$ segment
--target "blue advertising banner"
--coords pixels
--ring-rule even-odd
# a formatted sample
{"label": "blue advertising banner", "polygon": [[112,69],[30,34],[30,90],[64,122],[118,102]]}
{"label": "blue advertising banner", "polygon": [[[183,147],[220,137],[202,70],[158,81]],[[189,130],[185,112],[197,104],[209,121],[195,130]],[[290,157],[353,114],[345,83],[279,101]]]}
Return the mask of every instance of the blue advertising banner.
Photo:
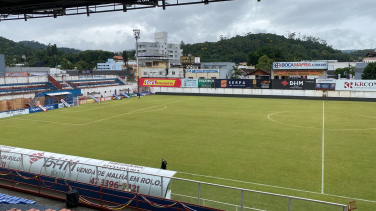
{"label": "blue advertising banner", "polygon": [[[29,108],[29,113],[32,113],[44,111],[39,107],[31,107],[33,108]],[[44,107],[48,110],[50,110],[58,108],[58,104],[55,104],[51,105],[42,106]]]}
{"label": "blue advertising banner", "polygon": [[248,89],[252,88],[252,81],[254,80],[248,79],[215,79],[215,88],[248,88]]}

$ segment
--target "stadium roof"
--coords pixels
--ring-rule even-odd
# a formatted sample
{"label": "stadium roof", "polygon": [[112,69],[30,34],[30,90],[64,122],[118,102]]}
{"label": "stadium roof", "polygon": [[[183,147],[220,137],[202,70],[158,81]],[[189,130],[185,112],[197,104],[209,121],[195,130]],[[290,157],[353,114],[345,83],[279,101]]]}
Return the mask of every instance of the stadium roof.
{"label": "stadium roof", "polygon": [[214,2],[231,1],[233,0],[117,0],[119,1],[113,0],[92,1],[78,0],[75,1],[71,0],[0,0],[0,21],[23,19],[26,21],[33,18],[39,18],[64,16],[84,14],[88,16],[92,13],[98,13],[120,11],[126,12],[130,10],[152,8],[157,7],[161,7],[164,9],[170,6],[176,6],[196,4],[208,4]]}

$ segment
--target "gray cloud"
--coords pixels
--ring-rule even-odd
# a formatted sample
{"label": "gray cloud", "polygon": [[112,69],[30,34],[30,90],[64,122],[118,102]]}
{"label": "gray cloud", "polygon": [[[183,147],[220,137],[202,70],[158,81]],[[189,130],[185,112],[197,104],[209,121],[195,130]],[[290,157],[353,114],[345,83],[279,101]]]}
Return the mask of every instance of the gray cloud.
{"label": "gray cloud", "polygon": [[153,41],[155,32],[164,31],[169,32],[169,43],[179,43],[182,39],[185,43],[214,42],[219,40],[219,35],[230,37],[247,34],[247,32],[258,33],[275,33],[283,36],[288,31],[322,38],[335,48],[340,49],[370,48],[372,42],[376,47],[376,41],[373,35],[376,29],[372,27],[376,17],[373,7],[374,0],[317,0],[313,1],[303,0],[262,0],[258,2],[254,0],[236,0],[229,2],[224,2],[186,6],[168,7],[164,11],[160,8],[109,13],[85,15],[40,19],[33,19],[26,21],[8,21],[0,22],[0,34],[9,39],[17,41],[26,40],[35,40],[46,44],[55,42],[58,46],[75,48],[83,50],[88,49],[100,49],[112,51],[118,51],[134,48],[135,42],[132,29],[137,28],[141,30],[141,41]]}

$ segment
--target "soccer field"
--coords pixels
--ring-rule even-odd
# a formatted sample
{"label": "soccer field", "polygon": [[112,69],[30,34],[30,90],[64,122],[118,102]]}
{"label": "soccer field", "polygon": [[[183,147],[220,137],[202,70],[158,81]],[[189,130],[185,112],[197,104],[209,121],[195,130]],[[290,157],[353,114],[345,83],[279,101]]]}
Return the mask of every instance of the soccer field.
{"label": "soccer field", "polygon": [[[143,97],[104,102],[100,104],[92,104],[0,119],[1,135],[0,144],[132,164],[158,168],[162,157],[168,161],[167,169],[178,171],[177,177],[243,188],[308,198],[345,204],[353,200],[357,200],[358,210],[376,210],[376,140],[376,103],[370,102],[270,99],[221,97],[202,97],[153,95]],[[240,205],[240,191],[202,185],[201,190],[201,204],[227,210],[237,210],[235,206],[217,203],[210,200]],[[288,199],[249,193],[244,194],[244,206],[258,210],[288,210]],[[172,185],[173,199],[197,203],[197,184],[173,180]],[[292,204],[293,210],[342,210],[341,208],[293,200]]]}

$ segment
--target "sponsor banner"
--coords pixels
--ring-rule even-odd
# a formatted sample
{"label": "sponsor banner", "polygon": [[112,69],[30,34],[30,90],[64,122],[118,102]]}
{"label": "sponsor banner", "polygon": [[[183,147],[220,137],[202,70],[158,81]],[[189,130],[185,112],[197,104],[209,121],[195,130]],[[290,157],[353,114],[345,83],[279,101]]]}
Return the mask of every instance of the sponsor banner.
{"label": "sponsor banner", "polygon": [[87,100],[83,100],[79,101],[80,106],[82,104],[86,104],[95,103],[95,100],[93,99],[89,99]]}
{"label": "sponsor banner", "polygon": [[324,69],[324,70],[328,69],[328,63],[326,62],[274,62],[273,65],[273,69],[276,70],[280,70],[284,69],[288,70],[297,69],[295,70],[304,69]]}
{"label": "sponsor banner", "polygon": [[304,90],[315,90],[316,88],[315,84],[315,80],[299,79],[292,80],[288,79],[284,80],[285,79],[273,79],[272,81],[272,85],[273,89],[285,89]]}
{"label": "sponsor banner", "polygon": [[252,86],[252,80],[248,79],[215,79],[215,88],[251,88]]}
{"label": "sponsor banner", "polygon": [[0,113],[0,118],[10,117],[15,116],[29,114],[29,109],[18,109],[20,110],[16,110],[8,111]]}
{"label": "sponsor banner", "polygon": [[137,97],[139,95],[136,93],[134,93],[129,96],[133,97]]}
{"label": "sponsor banner", "polygon": [[182,87],[197,88],[198,88],[198,79],[182,79]]}
{"label": "sponsor banner", "polygon": [[335,90],[348,91],[376,91],[376,80],[336,80],[336,85]]}
{"label": "sponsor banner", "polygon": [[316,83],[322,83],[320,84],[327,83],[331,84],[334,83],[335,84],[336,83],[336,79],[316,79]]}
{"label": "sponsor banner", "polygon": [[26,72],[7,72],[3,75],[5,75],[5,77],[27,77],[28,75],[28,73]]}
{"label": "sponsor banner", "polygon": [[113,97],[104,97],[100,98],[101,103],[103,101],[109,101],[113,100]]}
{"label": "sponsor banner", "polygon": [[139,94],[141,95],[140,96],[152,95],[152,92],[143,92]]}
{"label": "sponsor banner", "polygon": [[[33,108],[29,108],[29,113],[32,113],[44,111],[39,107],[31,107]],[[57,105],[47,105],[42,107],[47,108],[45,109],[50,110],[55,109]]]}
{"label": "sponsor banner", "polygon": [[63,103],[59,103],[58,106],[58,108],[64,108],[64,104]]}
{"label": "sponsor banner", "polygon": [[252,82],[252,88],[257,89],[271,89],[272,87],[272,80],[268,79],[253,79]]}
{"label": "sponsor banner", "polygon": [[187,68],[186,73],[219,73],[219,69],[188,69]]}
{"label": "sponsor banner", "polygon": [[316,83],[316,90],[335,90],[335,88],[336,84],[334,83]]}
{"label": "sponsor banner", "polygon": [[198,87],[201,88],[215,88],[215,79],[198,79]]}
{"label": "sponsor banner", "polygon": [[[13,147],[9,146],[0,145],[2,164],[2,168],[12,169],[16,171],[26,171],[28,177],[39,174],[43,171],[44,175],[57,178],[68,178],[68,172],[71,180],[86,184],[85,188],[90,189],[94,185],[106,187],[120,191],[130,191],[153,196],[161,197],[161,192],[163,193],[162,197],[169,197],[168,193],[171,179],[177,171],[162,170],[157,168],[153,168],[123,163],[114,162],[94,159],[74,156],[54,153],[50,152]],[[29,184],[36,184],[36,180],[31,179],[22,181]]]}
{"label": "sponsor banner", "polygon": [[181,80],[177,78],[173,78],[171,79],[167,78],[163,79],[151,78],[139,78],[139,86],[152,87],[181,87]]}
{"label": "sponsor banner", "polygon": [[28,72],[28,76],[31,77],[45,77],[49,74],[46,72]]}
{"label": "sponsor banner", "polygon": [[316,90],[335,90],[336,84],[336,80],[334,79],[316,79]]}
{"label": "sponsor banner", "polygon": [[275,76],[322,76],[324,75],[324,71],[275,71],[274,69],[273,74]]}

